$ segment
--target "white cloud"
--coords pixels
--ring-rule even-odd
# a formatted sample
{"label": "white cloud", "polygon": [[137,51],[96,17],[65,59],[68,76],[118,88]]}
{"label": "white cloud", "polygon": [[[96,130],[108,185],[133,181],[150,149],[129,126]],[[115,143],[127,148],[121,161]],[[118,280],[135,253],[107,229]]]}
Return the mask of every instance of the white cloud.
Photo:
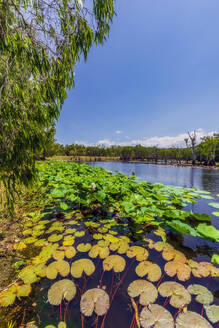
{"label": "white cloud", "polygon": [[120,130],[116,130],[115,133],[118,134],[122,134],[124,132]]}
{"label": "white cloud", "polygon": [[[126,146],[130,145],[134,146],[140,144],[147,147],[153,146],[157,146],[160,148],[165,147],[165,148],[174,146],[181,147],[185,147],[185,143],[184,139],[188,137],[188,133],[182,133],[175,136],[170,136],[158,137],[156,136],[148,138],[128,140],[121,142],[115,141],[108,139],[102,139],[98,141],[95,143],[89,143],[81,141],[75,141],[75,143],[80,144],[97,146],[103,145],[107,147],[109,147],[113,145],[117,145]],[[201,137],[206,136],[212,136],[216,131],[207,132],[200,128],[196,129],[197,143],[200,143],[201,139]],[[128,139],[127,135],[124,139]]]}

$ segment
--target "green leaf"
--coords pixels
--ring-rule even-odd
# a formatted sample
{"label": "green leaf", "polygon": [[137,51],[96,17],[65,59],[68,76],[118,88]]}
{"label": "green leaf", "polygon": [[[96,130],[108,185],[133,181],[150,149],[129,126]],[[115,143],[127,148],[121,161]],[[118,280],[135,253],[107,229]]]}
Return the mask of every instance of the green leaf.
{"label": "green leaf", "polygon": [[206,238],[212,240],[219,242],[219,230],[218,230],[211,225],[208,225],[204,223],[197,225],[197,229],[198,233],[199,233]]}
{"label": "green leaf", "polygon": [[206,221],[211,222],[212,220],[210,216],[206,214],[202,213],[204,214],[194,213],[193,212],[192,218],[193,216],[196,220],[201,221]]}
{"label": "green leaf", "polygon": [[217,254],[213,254],[212,259],[211,257],[211,262],[214,264],[219,265],[219,255]]}
{"label": "green leaf", "polygon": [[190,226],[190,225],[179,220],[171,220],[166,222],[167,225],[173,228],[181,233],[194,236],[199,236],[199,235],[195,229]]}

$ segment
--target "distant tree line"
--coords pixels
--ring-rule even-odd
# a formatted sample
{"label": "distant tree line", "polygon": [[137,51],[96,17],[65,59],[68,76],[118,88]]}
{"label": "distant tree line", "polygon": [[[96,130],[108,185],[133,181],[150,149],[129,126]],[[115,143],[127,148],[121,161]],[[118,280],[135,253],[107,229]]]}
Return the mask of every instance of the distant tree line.
{"label": "distant tree line", "polygon": [[[212,136],[206,136],[201,139],[201,143],[198,144],[195,131],[188,134],[188,138],[185,138],[185,147],[178,147],[160,148],[156,146],[150,147],[146,147],[141,145],[129,146],[114,145],[109,147],[103,145],[93,146],[88,146],[80,144],[63,145],[58,143],[54,143],[53,138],[54,134],[48,131],[49,133],[43,154],[43,157],[55,156],[65,156],[78,157],[82,156],[99,158],[104,157],[115,157],[120,160],[129,161],[135,160],[142,161],[146,161],[155,163],[162,162],[166,164],[173,162],[177,164],[187,163],[191,163],[194,165],[199,165],[214,166],[219,160],[219,133],[216,133]],[[52,132],[56,132],[53,128]]]}

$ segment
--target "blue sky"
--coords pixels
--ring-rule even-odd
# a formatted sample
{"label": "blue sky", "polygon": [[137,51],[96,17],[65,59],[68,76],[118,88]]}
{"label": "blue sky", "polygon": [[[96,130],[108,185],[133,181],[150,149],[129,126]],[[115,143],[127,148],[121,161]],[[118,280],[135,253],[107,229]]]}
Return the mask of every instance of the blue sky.
{"label": "blue sky", "polygon": [[83,60],[77,65],[75,79],[76,87],[69,92],[61,113],[57,126],[56,140],[64,144],[70,144],[74,142],[115,144],[138,143],[146,144],[153,143],[161,144],[164,136],[172,144],[189,130],[199,129],[200,135],[219,130],[219,0],[134,0],[118,0],[116,8],[117,15],[114,19],[109,38],[103,46],[93,47],[85,64]]}

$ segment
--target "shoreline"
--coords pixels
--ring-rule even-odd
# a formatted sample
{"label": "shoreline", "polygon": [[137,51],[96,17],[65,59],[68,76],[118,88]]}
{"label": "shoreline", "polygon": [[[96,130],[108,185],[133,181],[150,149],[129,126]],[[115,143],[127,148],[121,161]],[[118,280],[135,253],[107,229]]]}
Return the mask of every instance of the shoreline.
{"label": "shoreline", "polygon": [[159,165],[167,166],[182,167],[195,168],[199,169],[214,170],[219,170],[219,163],[216,163],[216,166],[212,166],[198,165],[199,164],[193,165],[190,163],[180,162],[182,163],[166,162],[168,163],[161,162],[157,162],[157,163],[149,161],[143,160],[123,160],[119,158],[114,157],[88,156],[52,156],[54,157],[49,157],[45,159],[48,160],[52,160],[63,161],[88,163],[89,162],[112,162],[131,163],[135,164],[135,163]]}

